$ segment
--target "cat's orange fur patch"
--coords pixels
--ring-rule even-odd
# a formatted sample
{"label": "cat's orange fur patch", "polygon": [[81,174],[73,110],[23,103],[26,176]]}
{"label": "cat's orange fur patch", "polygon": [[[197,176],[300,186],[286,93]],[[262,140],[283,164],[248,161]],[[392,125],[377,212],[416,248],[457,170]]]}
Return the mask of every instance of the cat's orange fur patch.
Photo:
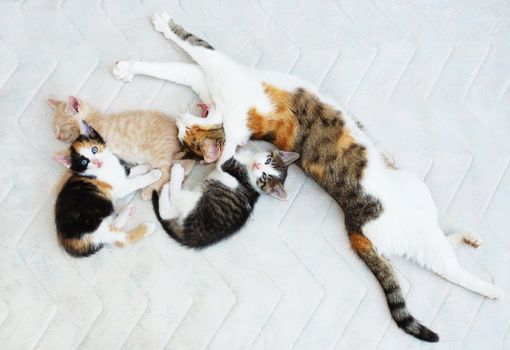
{"label": "cat's orange fur patch", "polygon": [[341,154],[347,150],[351,145],[355,143],[355,141],[348,129],[344,128],[343,129],[337,142],[337,148],[339,152],[339,154]]}
{"label": "cat's orange fur patch", "polygon": [[373,249],[372,243],[371,242],[368,238],[363,235],[358,233],[353,233],[355,234],[349,234],[349,238],[351,245],[352,248],[356,251],[364,251]]}
{"label": "cat's orange fur patch", "polygon": [[188,127],[185,133],[184,139],[183,141],[190,147],[193,152],[199,156],[204,156],[203,151],[201,147],[206,139],[211,138],[211,131],[214,129],[221,129],[221,126],[214,125],[210,126],[197,125],[193,125]]}
{"label": "cat's orange fur patch", "polygon": [[89,238],[88,237],[84,237],[80,239],[70,238],[63,238],[59,236],[61,245],[66,249],[66,251],[74,252],[76,254],[80,255],[86,253],[90,248],[91,242]]}
{"label": "cat's orange fur patch", "polygon": [[136,228],[128,233],[128,239],[130,243],[133,243],[139,240],[144,237],[148,230],[147,226],[148,225],[142,224]]}
{"label": "cat's orange fur patch", "polygon": [[255,108],[251,108],[248,112],[248,127],[252,132],[253,137],[256,139],[272,138],[271,142],[282,150],[288,151],[293,150],[298,130],[298,125],[292,109],[292,97],[289,92],[279,89],[269,84],[263,83],[265,93],[270,99],[275,109],[266,115],[260,114]]}
{"label": "cat's orange fur patch", "polygon": [[73,146],[78,153],[82,153],[79,151],[82,149],[90,149],[95,146],[98,148],[98,153],[102,152],[104,149],[104,144],[101,144],[95,143],[89,140],[83,140],[79,141],[75,141],[73,144]]}
{"label": "cat's orange fur patch", "polygon": [[303,169],[307,172],[311,174],[316,179],[320,180],[324,177],[325,171],[325,167],[321,164],[304,161],[302,165]]}
{"label": "cat's orange fur patch", "polygon": [[[148,230],[147,225],[143,224],[142,224],[136,228],[127,233],[127,242],[119,241],[115,241],[115,245],[121,248],[123,248],[130,244],[134,243],[138,241],[144,237]],[[113,233],[114,232],[118,232],[119,230],[120,229],[110,227]]]}

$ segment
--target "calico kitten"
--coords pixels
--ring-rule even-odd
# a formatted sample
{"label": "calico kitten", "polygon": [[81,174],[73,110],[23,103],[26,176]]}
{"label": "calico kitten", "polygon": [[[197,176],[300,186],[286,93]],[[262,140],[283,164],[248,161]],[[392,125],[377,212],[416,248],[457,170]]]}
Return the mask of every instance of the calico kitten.
{"label": "calico kitten", "polygon": [[[143,200],[149,200],[153,190],[159,191],[162,185],[170,179],[170,167],[181,147],[177,138],[177,129],[174,120],[168,116],[156,111],[128,111],[107,115],[100,113],[86,103],[71,95],[67,101],[48,100],[49,104],[54,108],[53,123],[56,136],[59,140],[70,142],[79,136],[79,120],[84,120],[99,132],[104,137],[110,150],[128,163],[137,164],[149,163],[152,167],[161,170],[162,178],[142,191]],[[195,162],[187,160],[181,162],[189,173]],[[218,131],[218,138],[222,138],[222,127]],[[201,148],[199,143],[196,148]]]}
{"label": "calico kitten", "polygon": [[[375,145],[349,114],[342,113],[336,103],[317,91],[315,87],[295,77],[280,73],[253,70],[242,66],[173,22],[167,13],[153,15],[154,28],[188,53],[198,65],[179,63],[118,62],[113,73],[119,79],[131,78],[137,73],[155,76],[189,86],[197,92],[205,102],[213,104],[216,108],[206,119],[223,122],[225,141],[218,163],[222,164],[234,154],[236,147],[251,138],[269,141],[282,150],[298,152],[301,156],[298,165],[311,177],[338,203],[344,213],[344,224],[352,247],[377,279],[383,289],[391,315],[400,328],[419,339],[431,342],[439,341],[438,335],[424,326],[409,313],[397,278],[386,256],[394,255],[405,256],[450,281],[489,298],[500,298],[503,293],[501,289],[468,272],[458,264],[453,245],[460,241],[477,242],[476,238],[462,231],[446,237],[439,225],[436,207],[428,190],[423,182],[411,174],[387,166]],[[194,136],[194,127],[209,124],[205,119],[188,118],[182,122],[185,130],[178,130],[183,142],[189,146]],[[201,139],[209,139],[208,145],[214,145],[216,141],[214,134],[205,134]],[[182,71],[189,73],[183,77]]]}
{"label": "calico kitten", "polygon": [[274,150],[270,152],[254,153],[242,150],[222,165],[222,171],[215,169],[208,177],[202,187],[190,191],[181,189],[184,176],[183,168],[179,164],[173,165],[171,179],[169,184],[164,185],[159,200],[157,192],[153,192],[153,202],[154,210],[158,219],[167,233],[182,245],[195,248],[201,248],[211,245],[232,235],[243,227],[251,214],[259,197],[260,193],[267,193],[279,199],[286,199],[287,195],[284,189],[288,166],[300,156],[296,153]]}
{"label": "calico kitten", "polygon": [[135,242],[154,232],[155,226],[152,222],[143,223],[133,230],[125,232],[123,228],[135,207],[128,205],[117,214],[114,209],[116,200],[127,196],[139,189],[149,185],[160,179],[161,171],[156,169],[146,172],[151,168],[147,165],[140,165],[130,169],[128,174],[118,158],[105,147],[105,143],[100,135],[91,127],[84,122],[79,122],[82,133],[71,145],[67,154],[60,154],[55,159],[72,171],[72,175],[68,178],[58,195],[55,207],[55,219],[58,237],[61,244],[70,255],[77,257],[86,257],[96,252],[104,246],[112,243],[122,247]]}

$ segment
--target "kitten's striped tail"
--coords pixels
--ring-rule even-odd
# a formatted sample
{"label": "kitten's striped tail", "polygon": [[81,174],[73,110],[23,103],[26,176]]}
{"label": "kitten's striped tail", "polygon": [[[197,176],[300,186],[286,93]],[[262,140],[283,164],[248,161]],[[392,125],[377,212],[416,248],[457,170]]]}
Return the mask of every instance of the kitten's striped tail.
{"label": "kitten's striped tail", "polygon": [[210,240],[210,238],[192,234],[191,237],[185,237],[181,227],[176,220],[167,220],[163,219],[160,215],[159,208],[159,196],[157,192],[153,190],[152,197],[152,201],[155,214],[158,220],[167,234],[173,239],[182,245],[191,248],[197,249],[201,249],[211,245],[215,242]]}
{"label": "kitten's striped tail", "polygon": [[388,261],[376,253],[371,242],[367,237],[360,233],[349,233],[350,242],[352,247],[358,255],[365,263],[377,279],[384,291],[391,314],[397,325],[407,333],[412,335],[417,338],[429,342],[437,342],[439,339],[438,335],[418,322],[410,313],[406,307],[405,302],[397,277]]}
{"label": "kitten's striped tail", "polygon": [[159,209],[159,196],[157,192],[153,190],[152,197],[152,202],[155,214],[158,220],[162,226],[165,231],[169,234],[169,236],[178,242],[182,244],[182,240],[179,236],[174,230],[173,223],[172,225],[172,220],[166,220],[161,217]]}

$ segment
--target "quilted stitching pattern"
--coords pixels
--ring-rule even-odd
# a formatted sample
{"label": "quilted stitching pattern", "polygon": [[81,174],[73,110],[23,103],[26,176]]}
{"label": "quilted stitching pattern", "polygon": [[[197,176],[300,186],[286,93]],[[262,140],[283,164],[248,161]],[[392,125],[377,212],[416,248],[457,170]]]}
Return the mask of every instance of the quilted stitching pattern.
{"label": "quilted stitching pattern", "polygon": [[[180,24],[247,65],[289,72],[314,82],[356,115],[387,151],[393,154],[400,166],[420,174],[430,187],[445,225],[472,230],[480,234],[485,242],[481,249],[458,248],[461,263],[477,274],[493,281],[510,292],[510,243],[508,210],[510,203],[510,107],[510,6],[504,1],[430,1],[260,0],[256,1],[62,0],[0,1],[0,231],[0,343],[3,349],[321,349],[416,348],[429,347],[402,333],[391,320],[381,292],[373,277],[350,251],[342,226],[342,213],[326,194],[296,167],[291,168],[287,186],[291,195],[286,203],[262,197],[247,228],[226,243],[198,253],[176,246],[162,231],[125,250],[104,250],[92,258],[79,260],[66,257],[56,242],[52,215],[55,185],[63,171],[49,157],[63,146],[53,138],[46,98],[77,94],[103,110],[152,107],[176,114],[188,105],[194,94],[184,87],[140,76],[127,85],[110,77],[111,64],[117,59],[188,60],[186,56],[153,31],[148,16],[157,11],[169,11]],[[442,337],[435,349],[510,349],[510,298],[493,302],[459,288],[402,259],[393,259],[413,313]],[[138,200],[138,218],[153,217],[149,205]]]}

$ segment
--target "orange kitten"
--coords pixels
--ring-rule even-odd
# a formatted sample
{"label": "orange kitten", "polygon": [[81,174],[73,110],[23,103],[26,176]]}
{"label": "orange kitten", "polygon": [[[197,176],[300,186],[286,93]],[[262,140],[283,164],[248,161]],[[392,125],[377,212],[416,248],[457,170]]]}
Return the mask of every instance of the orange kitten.
{"label": "orange kitten", "polygon": [[[172,118],[160,112],[139,110],[135,111],[128,111],[106,115],[99,112],[86,103],[71,95],[67,102],[51,99],[47,100],[54,109],[53,127],[57,138],[65,142],[70,142],[80,135],[79,123],[80,119],[84,120],[100,133],[108,144],[110,150],[123,160],[129,163],[136,164],[148,163],[154,168],[160,169],[162,173],[160,180],[144,189],[141,195],[144,200],[151,199],[153,189],[159,191],[162,186],[170,180],[170,168],[176,154],[181,148],[177,135],[177,130],[175,122]],[[182,161],[188,173],[193,166],[193,161]]]}

